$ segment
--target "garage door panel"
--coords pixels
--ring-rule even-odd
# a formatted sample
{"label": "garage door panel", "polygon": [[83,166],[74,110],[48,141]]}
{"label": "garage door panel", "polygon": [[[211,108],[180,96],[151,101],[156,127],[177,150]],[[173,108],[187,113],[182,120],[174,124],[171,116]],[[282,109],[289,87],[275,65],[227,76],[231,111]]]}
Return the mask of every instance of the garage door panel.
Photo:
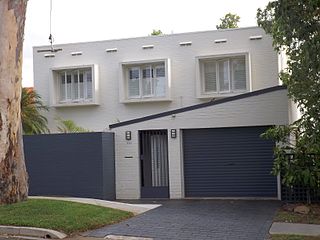
{"label": "garage door panel", "polygon": [[184,152],[184,161],[185,193],[186,197],[276,197],[277,193],[277,186],[276,177],[271,175],[274,143],[270,141],[260,138],[260,134],[265,131],[268,127],[240,127],[239,128],[197,129],[184,130],[183,134]]}

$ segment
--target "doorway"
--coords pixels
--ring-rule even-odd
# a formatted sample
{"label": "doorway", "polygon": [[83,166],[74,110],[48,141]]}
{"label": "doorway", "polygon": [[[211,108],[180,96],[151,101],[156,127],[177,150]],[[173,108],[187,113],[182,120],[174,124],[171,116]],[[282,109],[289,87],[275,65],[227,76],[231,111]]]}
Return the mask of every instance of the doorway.
{"label": "doorway", "polygon": [[168,135],[167,130],[148,130],[139,132],[140,144],[140,155],[141,177],[141,198],[169,198],[169,183],[168,160]]}

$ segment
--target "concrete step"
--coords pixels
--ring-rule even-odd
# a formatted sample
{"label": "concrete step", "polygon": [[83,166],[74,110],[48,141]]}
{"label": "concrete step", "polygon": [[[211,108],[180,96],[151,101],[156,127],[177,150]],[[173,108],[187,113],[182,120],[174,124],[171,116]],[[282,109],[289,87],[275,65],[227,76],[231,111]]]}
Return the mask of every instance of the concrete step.
{"label": "concrete step", "polygon": [[274,222],[271,227],[269,231],[270,234],[279,234],[292,235],[311,236],[320,236],[320,225],[312,224],[304,224],[290,223],[278,222]]}

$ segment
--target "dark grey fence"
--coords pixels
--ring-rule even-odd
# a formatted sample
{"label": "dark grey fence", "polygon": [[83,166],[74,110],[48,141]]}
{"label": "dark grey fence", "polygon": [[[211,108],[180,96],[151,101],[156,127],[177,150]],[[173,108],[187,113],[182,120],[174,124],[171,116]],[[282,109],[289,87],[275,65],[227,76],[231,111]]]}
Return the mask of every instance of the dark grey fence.
{"label": "dark grey fence", "polygon": [[[292,203],[299,202],[308,202],[308,197],[310,197],[311,202],[316,203],[320,203],[320,188],[317,188],[309,189],[301,185],[287,186],[286,186],[282,184],[281,188],[281,192],[282,200],[286,202]],[[319,170],[314,166],[316,166],[316,162],[320,162],[320,157],[319,155],[311,154],[307,154],[305,163],[304,167],[310,169],[310,171],[315,171]],[[295,155],[293,154],[286,154],[286,157],[289,165],[295,158]],[[320,183],[320,178],[316,180]],[[284,171],[283,169],[282,172]]]}
{"label": "dark grey fence", "polygon": [[97,132],[93,133],[52,134],[24,136],[24,147],[27,169],[29,176],[29,195],[54,196],[66,196],[94,198],[111,200],[115,198],[115,173],[114,150],[114,133],[109,133]]}

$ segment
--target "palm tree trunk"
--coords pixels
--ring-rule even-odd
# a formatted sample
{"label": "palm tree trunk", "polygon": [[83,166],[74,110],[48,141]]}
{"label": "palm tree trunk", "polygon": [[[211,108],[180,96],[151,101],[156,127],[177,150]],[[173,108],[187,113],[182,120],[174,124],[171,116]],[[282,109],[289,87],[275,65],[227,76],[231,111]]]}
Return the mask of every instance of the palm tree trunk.
{"label": "palm tree trunk", "polygon": [[25,17],[27,0],[0,0],[0,204],[7,204],[25,200],[28,194],[28,180],[24,158],[22,136],[20,110],[21,87],[22,73],[22,52]]}

